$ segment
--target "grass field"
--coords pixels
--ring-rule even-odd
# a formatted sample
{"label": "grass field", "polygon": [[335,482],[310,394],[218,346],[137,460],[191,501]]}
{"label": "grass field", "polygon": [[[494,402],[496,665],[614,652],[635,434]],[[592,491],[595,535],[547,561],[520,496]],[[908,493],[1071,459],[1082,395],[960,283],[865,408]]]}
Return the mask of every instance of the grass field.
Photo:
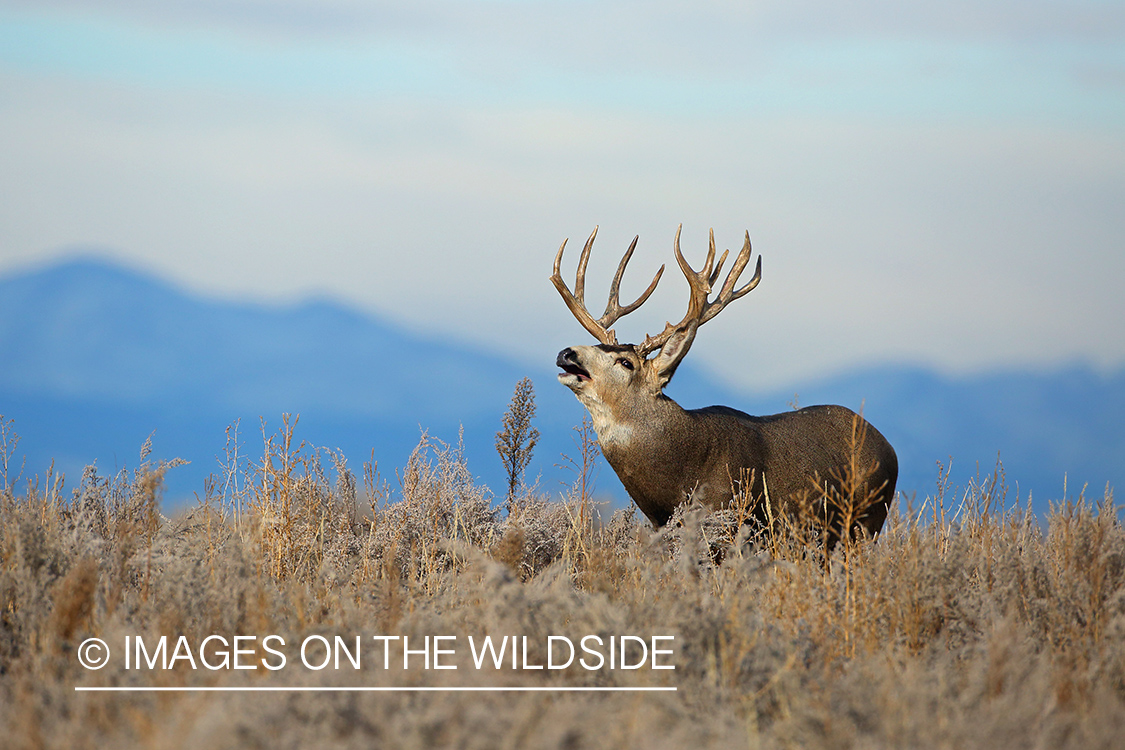
{"label": "grass field", "polygon": [[[501,509],[489,489],[476,485],[457,448],[424,440],[408,464],[383,477],[375,464],[352,470],[343,457],[301,445],[291,425],[266,437],[251,461],[229,440],[226,465],[201,492],[196,507],[174,519],[159,513],[162,476],[176,467],[143,454],[138,469],[105,479],[89,469],[76,488],[48,479],[15,481],[12,426],[6,422],[0,504],[0,745],[9,748],[353,747],[576,748],[788,747],[1117,748],[1125,735],[1125,537],[1111,495],[1056,504],[1043,520],[1006,495],[1002,472],[962,490],[936,483],[932,497],[897,500],[880,539],[839,545],[829,558],[791,535],[768,536],[746,545],[721,520],[690,508],[659,534],[628,511],[599,519],[581,475],[571,495],[553,501],[525,489]],[[75,688],[287,687],[630,688],[622,691],[387,691],[91,692]],[[532,669],[559,655],[560,637],[597,646],[602,665]],[[498,667],[487,656],[478,669],[473,648],[484,638],[514,637],[521,646],[515,669],[508,651]],[[90,637],[102,638],[112,656],[100,670],[82,667],[79,648]],[[632,667],[645,641],[645,662],[633,669],[608,668],[611,637]],[[307,667],[325,661],[338,639],[352,650],[322,669]],[[358,636],[362,652],[358,670],[349,659]]]}

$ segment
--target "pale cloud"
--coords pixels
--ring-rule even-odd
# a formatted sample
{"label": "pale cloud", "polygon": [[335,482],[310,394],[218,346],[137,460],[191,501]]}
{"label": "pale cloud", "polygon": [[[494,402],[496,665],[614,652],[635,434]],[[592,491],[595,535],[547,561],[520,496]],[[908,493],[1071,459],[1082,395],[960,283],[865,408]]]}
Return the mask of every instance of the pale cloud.
{"label": "pale cloud", "polygon": [[[735,39],[749,32],[789,36],[890,35],[985,37],[1019,40],[1037,38],[1113,39],[1125,30],[1125,10],[1117,3],[1100,0],[954,0],[933,4],[906,3],[899,0],[858,0],[845,4],[820,0],[761,0],[751,3],[734,0],[701,0],[688,4],[672,0],[416,0],[164,0],[156,4],[147,0],[0,0],[0,8],[112,14],[154,23],[220,26],[250,32],[284,33],[294,36],[351,36],[369,33],[430,36],[439,33],[463,36],[486,30],[496,40],[521,38],[538,47],[553,38],[568,41],[574,46],[602,47],[601,40],[615,39],[617,44],[604,46],[621,50],[650,46],[653,41],[684,39],[706,34],[713,39]],[[709,59],[698,49],[692,60]]]}
{"label": "pale cloud", "polygon": [[[672,4],[596,3],[58,3],[54,11],[0,10],[0,34],[24,24],[23,42],[0,52],[0,271],[42,261],[76,246],[95,246],[208,293],[276,298],[324,292],[422,329],[473,340],[529,362],[548,363],[554,350],[583,336],[546,281],[553,253],[564,236],[573,244],[602,224],[590,279],[606,279],[634,233],[642,236],[623,295],[644,284],[658,264],[670,261],[674,226],[684,221],[684,250],[699,258],[710,225],[723,246],[738,246],[746,228],[765,257],[765,280],[756,292],[710,325],[692,355],[737,383],[769,387],[875,361],[921,362],[952,371],[1081,359],[1112,367],[1125,362],[1119,280],[1125,276],[1125,143],[1120,51],[1121,13],[1112,3],[957,3],[908,12],[886,2],[854,5],[709,3],[686,11]],[[683,283],[672,267],[651,303],[618,328],[634,340],[682,311]]]}

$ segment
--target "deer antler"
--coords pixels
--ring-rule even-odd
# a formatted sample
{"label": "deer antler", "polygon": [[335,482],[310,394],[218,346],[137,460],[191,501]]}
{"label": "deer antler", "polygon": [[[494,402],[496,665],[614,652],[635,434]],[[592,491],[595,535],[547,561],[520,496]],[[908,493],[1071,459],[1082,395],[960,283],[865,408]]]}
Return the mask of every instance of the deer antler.
{"label": "deer antler", "polygon": [[560,274],[560,266],[567,239],[562,242],[555,260],[553,273],[550,279],[577,320],[602,344],[617,345],[615,332],[610,327],[621,317],[635,310],[647,300],[656,287],[665,267],[661,266],[649,286],[634,303],[622,307],[619,302],[619,287],[625,268],[633,253],[639,237],[635,237],[622,259],[612,282],[606,309],[601,318],[595,320],[586,308],[584,301],[584,285],[586,268],[592,246],[598,230],[597,225],[585,245],[578,264],[574,294],[568,289]]}
{"label": "deer antler", "polygon": [[[715,244],[713,230],[711,230],[708,254],[704,266],[699,272],[695,272],[683,257],[679,245],[682,223],[675,234],[674,249],[677,261],[689,284],[690,294],[687,311],[683,319],[677,324],[667,323],[663,332],[655,337],[646,336],[645,341],[637,347],[638,354],[643,357],[654,351],[663,347],[674,333],[693,324],[697,327],[712,319],[731,302],[743,296],[755,288],[761,280],[761,256],[759,255],[754,276],[749,282],[738,290],[733,289],[752,254],[751,240],[747,231],[743,247],[737,257],[717,297],[709,303],[708,298],[730,251],[725,251],[712,271],[715,254]],[[687,347],[683,347],[676,363],[687,353]]]}

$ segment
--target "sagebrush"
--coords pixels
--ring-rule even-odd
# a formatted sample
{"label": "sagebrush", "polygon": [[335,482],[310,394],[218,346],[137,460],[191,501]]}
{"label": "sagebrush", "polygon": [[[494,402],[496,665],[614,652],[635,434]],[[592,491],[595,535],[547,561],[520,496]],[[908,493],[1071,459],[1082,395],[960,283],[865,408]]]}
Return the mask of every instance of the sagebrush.
{"label": "sagebrush", "polygon": [[[749,539],[728,518],[687,506],[659,533],[625,510],[600,519],[585,487],[557,500],[527,493],[501,511],[491,491],[475,482],[458,447],[425,438],[392,483],[371,460],[356,477],[343,456],[301,444],[288,420],[251,462],[242,455],[234,432],[224,464],[193,509],[172,519],[158,513],[161,479],[173,466],[143,457],[137,469],[107,478],[90,469],[69,493],[55,477],[5,486],[0,496],[0,733],[5,747],[669,747],[1118,747],[1125,728],[1125,538],[1110,491],[1095,502],[1082,496],[1053,505],[1043,520],[1007,496],[1001,473],[957,492],[944,485],[915,507],[900,497],[878,541],[848,540],[829,553],[794,534]],[[293,672],[124,669],[118,660],[98,672],[81,668],[74,649],[91,635],[116,644],[126,635],[202,638],[271,632],[295,643],[307,635],[521,634],[537,645],[553,634],[674,634],[675,671],[386,670],[375,668]],[[676,693],[84,693],[75,686],[253,686],[287,681],[309,686],[426,685],[624,686],[675,685]]]}

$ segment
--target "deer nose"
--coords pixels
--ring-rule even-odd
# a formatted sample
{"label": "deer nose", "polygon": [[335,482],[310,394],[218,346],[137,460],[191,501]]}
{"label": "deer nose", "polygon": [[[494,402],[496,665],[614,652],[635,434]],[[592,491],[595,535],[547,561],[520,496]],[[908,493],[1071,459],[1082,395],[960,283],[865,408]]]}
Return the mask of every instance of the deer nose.
{"label": "deer nose", "polygon": [[563,367],[568,364],[577,365],[577,354],[573,349],[568,347],[560,351],[556,359],[556,366]]}

